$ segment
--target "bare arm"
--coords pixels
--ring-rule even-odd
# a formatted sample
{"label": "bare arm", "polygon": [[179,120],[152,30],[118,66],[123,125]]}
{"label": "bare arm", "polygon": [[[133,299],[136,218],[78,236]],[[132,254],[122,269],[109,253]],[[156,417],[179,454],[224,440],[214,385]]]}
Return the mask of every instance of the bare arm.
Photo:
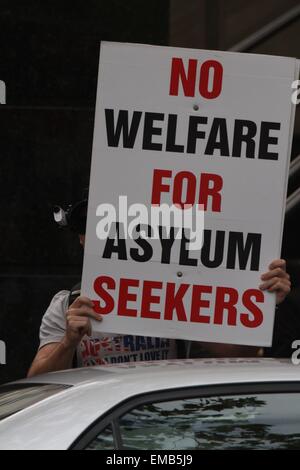
{"label": "bare arm", "polygon": [[66,314],[66,333],[63,339],[58,343],[51,343],[46,345],[39,350],[34,360],[28,373],[28,377],[31,377],[45,373],[68,369],[72,367],[73,358],[77,347],[85,335],[91,335],[91,319],[101,321],[102,317],[94,312],[92,300],[80,295],[69,308]]}
{"label": "bare arm", "polygon": [[31,366],[27,376],[31,377],[45,373],[62,370],[68,369],[72,367],[73,358],[76,350],[76,346],[71,346],[66,343],[64,338],[60,343],[54,343],[48,344],[39,350]]}

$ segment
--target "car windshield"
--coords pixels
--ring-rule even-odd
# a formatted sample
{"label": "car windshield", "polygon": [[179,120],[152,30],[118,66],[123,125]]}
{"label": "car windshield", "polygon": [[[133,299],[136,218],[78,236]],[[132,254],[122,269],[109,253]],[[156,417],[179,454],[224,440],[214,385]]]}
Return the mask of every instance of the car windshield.
{"label": "car windshield", "polygon": [[20,384],[16,385],[0,386],[0,421],[26,408],[43,400],[60,392],[69,387],[65,385],[47,384]]}

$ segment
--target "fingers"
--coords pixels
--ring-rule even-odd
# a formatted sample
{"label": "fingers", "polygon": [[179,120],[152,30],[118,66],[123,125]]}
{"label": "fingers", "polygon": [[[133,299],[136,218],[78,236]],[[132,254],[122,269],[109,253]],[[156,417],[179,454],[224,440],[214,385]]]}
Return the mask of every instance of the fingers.
{"label": "fingers", "polygon": [[274,269],[269,271],[261,276],[261,280],[266,281],[270,279],[272,279],[276,277],[281,278],[288,279],[289,281],[290,277],[289,274],[284,271],[284,270],[280,268],[276,268]]}
{"label": "fingers", "polygon": [[289,293],[291,289],[290,275],[286,272],[286,264],[285,260],[281,259],[277,259],[272,262],[269,266],[269,271],[261,276],[262,283],[260,284],[259,288],[263,291],[267,290],[268,292],[272,292],[276,293],[276,303],[278,304],[282,302]]}
{"label": "fingers", "polygon": [[96,313],[93,308],[94,304],[89,298],[82,296],[78,296],[69,308],[66,313],[66,321],[67,325],[66,334],[67,341],[72,345],[77,346],[81,340],[85,335],[90,336],[92,335],[92,331],[91,320],[102,321],[102,316]]}
{"label": "fingers", "polygon": [[274,278],[268,280],[260,285],[259,288],[262,290],[267,290],[270,292],[281,291],[281,292],[286,294],[290,292],[290,288],[291,284],[289,280],[287,279],[282,279],[278,277],[274,277]]}
{"label": "fingers", "polygon": [[274,262],[270,264],[269,269],[269,271],[265,273],[260,278],[264,281],[277,277],[286,279],[290,280],[290,277],[288,273],[286,273],[286,264],[284,260],[275,260]]}
{"label": "fingers", "polygon": [[70,315],[85,316],[89,318],[93,319],[97,321],[101,321],[102,319],[101,315],[95,313],[94,308],[94,304],[88,297],[82,296],[78,296],[75,300],[72,305],[68,308],[67,316]]}
{"label": "fingers", "polygon": [[283,269],[285,272],[286,268],[286,261],[283,259],[275,259],[277,260],[273,260],[271,264],[269,265],[269,269],[270,271],[274,269],[279,268]]}
{"label": "fingers", "polygon": [[290,283],[288,283],[281,281],[279,281],[269,288],[269,292],[276,292],[280,293],[281,296],[285,296],[286,295],[290,292],[291,288],[290,287]]}
{"label": "fingers", "polygon": [[72,316],[69,320],[68,322],[68,326],[69,332],[77,333],[82,337],[85,335],[91,336],[92,334],[92,329],[90,319],[83,317]]}
{"label": "fingers", "polygon": [[70,307],[71,308],[78,308],[82,306],[93,307],[93,303],[88,297],[82,296],[78,296],[75,300]]}
{"label": "fingers", "polygon": [[102,321],[102,317],[93,310],[94,309],[85,305],[78,308],[73,308],[72,305],[67,312],[66,316],[67,320],[74,316],[79,317],[85,317],[98,321]]}

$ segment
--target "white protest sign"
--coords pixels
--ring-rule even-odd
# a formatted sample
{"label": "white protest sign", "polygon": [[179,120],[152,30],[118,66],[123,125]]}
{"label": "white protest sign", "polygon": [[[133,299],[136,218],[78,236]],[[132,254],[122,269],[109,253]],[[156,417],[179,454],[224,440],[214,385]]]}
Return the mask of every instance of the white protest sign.
{"label": "white protest sign", "polygon": [[[280,253],[291,139],[295,109],[291,99],[291,85],[297,76],[298,66],[295,59],[269,56],[112,43],[102,43],[101,48],[83,275],[82,293],[94,300],[96,312],[103,314],[103,322],[92,325],[96,331],[240,344],[267,346],[271,344],[275,302],[275,295],[259,291],[260,276]],[[182,238],[182,230],[171,220],[172,231],[165,238],[165,228],[147,233],[151,220],[150,209],[174,206],[180,214],[185,212],[184,203],[192,209],[201,204],[204,210],[203,247],[198,238],[192,247],[192,229]],[[169,223],[157,223],[163,228]],[[156,232],[156,238],[146,238]]]}

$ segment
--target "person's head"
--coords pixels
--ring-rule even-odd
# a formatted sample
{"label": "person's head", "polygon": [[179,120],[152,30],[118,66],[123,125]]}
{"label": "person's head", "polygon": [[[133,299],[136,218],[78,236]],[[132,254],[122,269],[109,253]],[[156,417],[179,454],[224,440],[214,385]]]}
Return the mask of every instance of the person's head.
{"label": "person's head", "polygon": [[75,233],[77,233],[82,239],[85,235],[86,230],[87,212],[87,199],[83,199],[72,206],[71,207],[67,215],[67,220],[69,228]]}
{"label": "person's head", "polygon": [[65,210],[58,206],[54,206],[54,219],[61,227],[65,227],[69,228],[72,232],[78,234],[80,243],[84,248],[86,227],[87,215],[87,208],[88,202],[87,198],[85,198],[71,205]]}

